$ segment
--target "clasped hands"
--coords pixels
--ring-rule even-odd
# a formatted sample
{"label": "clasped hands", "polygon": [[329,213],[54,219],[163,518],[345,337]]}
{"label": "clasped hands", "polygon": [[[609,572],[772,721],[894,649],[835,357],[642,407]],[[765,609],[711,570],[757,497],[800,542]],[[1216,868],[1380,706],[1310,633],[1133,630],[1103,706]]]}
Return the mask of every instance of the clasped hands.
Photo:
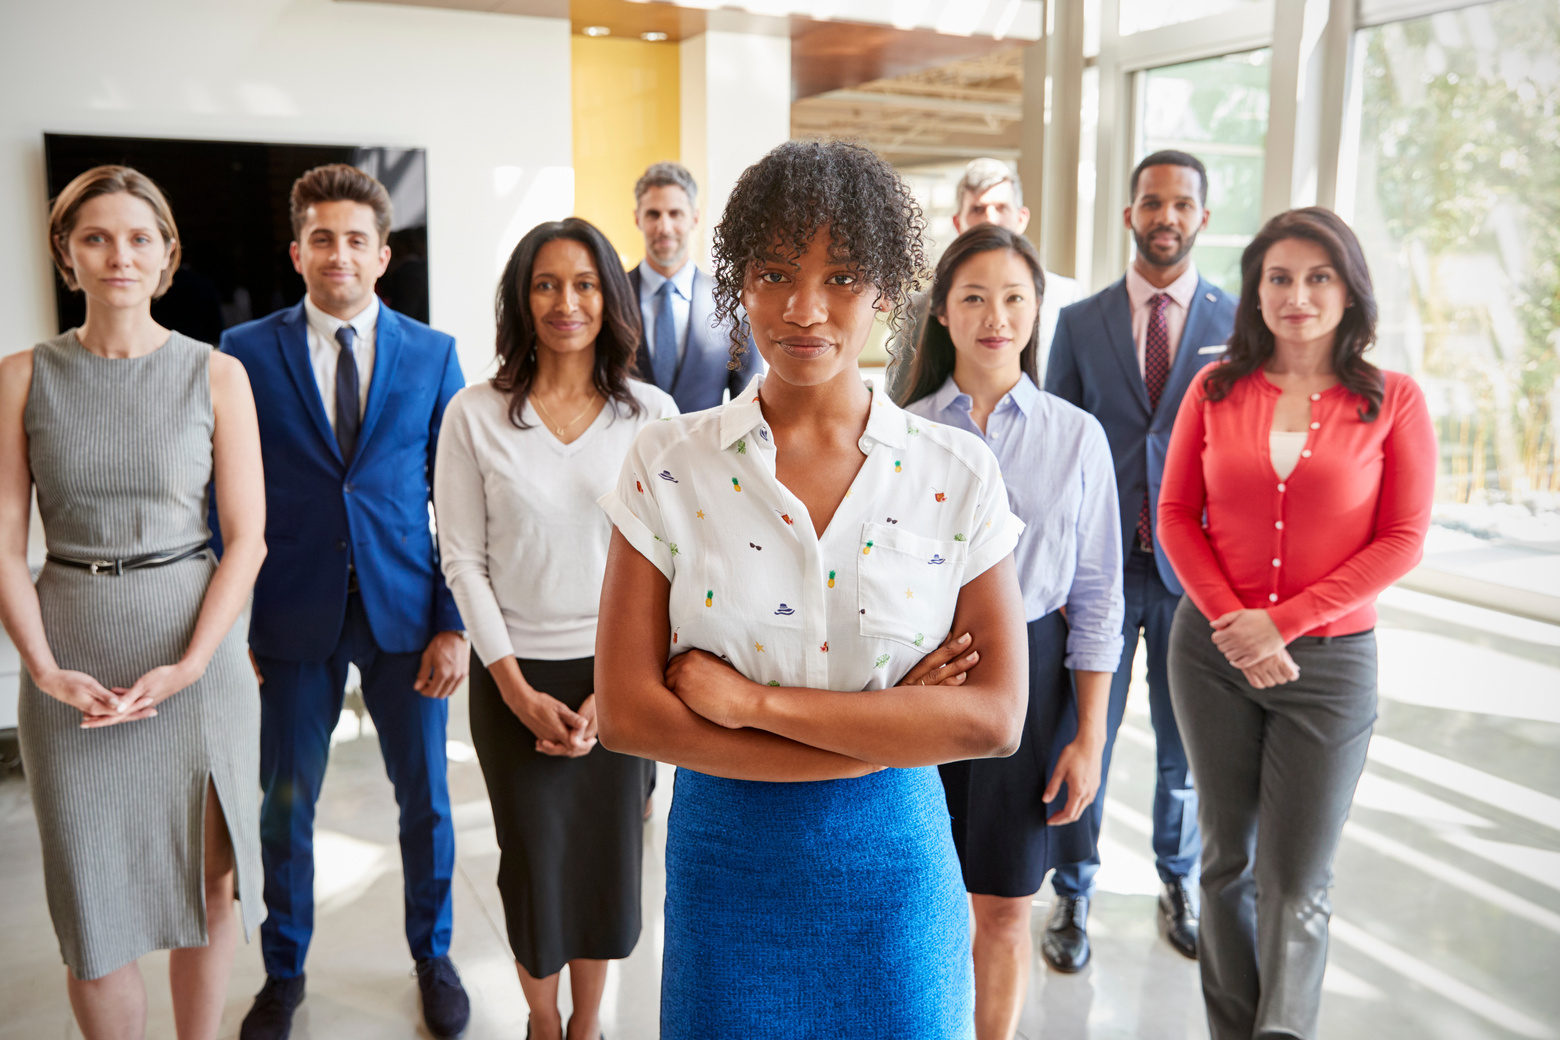
{"label": "clasped hands", "polygon": [[204,671],[182,661],[175,664],[156,667],[144,674],[130,687],[106,687],[84,672],[58,669],[35,679],[36,685],[45,693],[82,712],[81,729],[99,728],[153,717],[157,714],[156,705],[195,682]]}
{"label": "clasped hands", "polygon": [[[698,715],[724,728],[739,729],[751,726],[762,728],[754,711],[766,687],[743,676],[725,660],[706,651],[694,649],[684,652],[671,659],[665,671],[665,684],[683,703]],[[956,686],[963,684],[971,667],[979,661],[979,651],[968,650],[971,636],[967,633],[955,638],[951,636],[914,666],[896,685],[933,685]]]}
{"label": "clasped hands", "polygon": [[1211,621],[1213,642],[1232,665],[1241,671],[1251,686],[1258,689],[1270,688],[1299,678],[1299,669],[1287,650],[1283,638],[1266,610],[1257,608],[1232,611]]}
{"label": "clasped hands", "polygon": [[524,690],[513,695],[501,686],[500,691],[508,707],[536,738],[535,751],[554,757],[580,758],[589,753],[598,744],[596,702],[594,692],[586,698],[577,712],[556,698],[527,684]]}

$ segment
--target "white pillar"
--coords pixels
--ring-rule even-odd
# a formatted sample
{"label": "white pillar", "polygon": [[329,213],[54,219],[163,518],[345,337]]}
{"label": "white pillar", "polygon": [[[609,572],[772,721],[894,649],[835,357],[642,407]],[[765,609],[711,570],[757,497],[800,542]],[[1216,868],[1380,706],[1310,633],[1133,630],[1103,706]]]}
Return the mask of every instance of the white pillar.
{"label": "white pillar", "polygon": [[680,130],[682,160],[700,185],[701,234],[695,250],[701,261],[707,256],[711,233],[739,176],[748,166],[791,136],[791,51],[789,35],[713,29],[680,42],[681,113]]}
{"label": "white pillar", "polygon": [[1315,205],[1332,206],[1337,202],[1341,131],[1346,112],[1354,15],[1354,0],[1291,0],[1275,4],[1271,73],[1271,91],[1262,202],[1263,220],[1292,207]]}

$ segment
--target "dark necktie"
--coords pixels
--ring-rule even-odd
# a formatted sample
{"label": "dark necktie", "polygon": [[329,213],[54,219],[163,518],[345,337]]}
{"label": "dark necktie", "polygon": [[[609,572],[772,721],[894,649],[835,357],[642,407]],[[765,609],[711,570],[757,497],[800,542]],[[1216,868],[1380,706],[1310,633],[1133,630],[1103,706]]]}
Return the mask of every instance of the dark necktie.
{"label": "dark necktie", "polygon": [[354,455],[360,429],[359,396],[359,379],[353,346],[357,334],[352,325],[342,325],[334,335],[340,346],[337,363],[335,385],[335,433],[344,463],[350,465]]}
{"label": "dark necktie", "polygon": [[662,390],[670,392],[676,373],[678,347],[671,295],[673,290],[672,283],[667,279],[657,291],[654,336],[652,351],[652,365],[655,382]]}
{"label": "dark necktie", "polygon": [[[1145,340],[1144,365],[1144,380],[1152,412],[1156,410],[1169,374],[1170,358],[1167,311],[1172,299],[1168,294],[1158,293],[1149,300],[1150,311]],[[1148,495],[1145,493],[1138,520],[1137,530],[1139,546],[1145,549],[1152,549],[1152,520]]]}

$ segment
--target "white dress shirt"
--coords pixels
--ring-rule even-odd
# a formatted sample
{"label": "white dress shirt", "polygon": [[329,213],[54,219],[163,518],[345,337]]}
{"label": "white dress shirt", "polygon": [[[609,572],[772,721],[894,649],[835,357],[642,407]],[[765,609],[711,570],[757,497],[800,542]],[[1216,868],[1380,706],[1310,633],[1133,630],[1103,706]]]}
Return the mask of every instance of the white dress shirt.
{"label": "white dress shirt", "polygon": [[485,381],[460,390],[445,410],[436,458],[434,496],[442,568],[478,658],[486,665],[511,654],[523,659],[568,660],[593,656],[600,596],[612,526],[594,503],[615,485],[626,454],[641,428],[678,412],[671,397],[650,384],[631,379],[628,385],[644,410],[636,417],[608,403],[581,436],[566,444],[557,439],[528,401],[521,416],[531,426],[520,430],[509,420],[509,396]]}
{"label": "white dress shirt", "polygon": [[1045,288],[1039,318],[1039,347],[1037,360],[1037,371],[1043,375],[1047,371],[1048,357],[1061,309],[1088,296],[1079,281],[1044,270]]}
{"label": "white dress shirt", "polygon": [[1199,282],[1199,273],[1193,263],[1186,271],[1168,286],[1162,289],[1153,286],[1133,266],[1129,266],[1125,278],[1131,311],[1133,336],[1140,375],[1145,372],[1146,336],[1152,309],[1150,302],[1153,296],[1162,293],[1167,294],[1171,301],[1165,312],[1168,333],[1169,361],[1173,364],[1185,326],[1188,312]]}
{"label": "white dress shirt", "polygon": [[859,448],[867,457],[820,538],[806,508],[775,476],[775,446],[759,402],[760,374],[726,405],[645,426],[629,453],[616,489],[599,501],[625,538],[670,579],[671,654],[698,647],[725,659],[755,682],[844,691],[890,687],[948,635],[961,587],[1012,553],[1024,524],[1011,512],[996,457],[977,437],[909,415],[875,391]]}
{"label": "white dress shirt", "polygon": [[679,360],[685,352],[691,316],[691,303],[695,266],[691,259],[668,279],[655,270],[648,262],[641,262],[639,269],[640,278],[639,301],[648,350],[653,358],[660,345],[655,342],[657,295],[662,284],[670,280],[672,284],[671,303]]}
{"label": "white dress shirt", "polygon": [[353,350],[358,373],[359,400],[358,409],[361,418],[366,402],[375,359],[375,334],[380,305],[377,296],[370,295],[370,302],[356,315],[347,322],[328,314],[318,307],[306,295],[304,302],[309,359],[324,408],[325,415],[333,431],[336,419],[335,399],[337,366],[340,350],[335,332],[344,325],[352,325],[356,335]]}

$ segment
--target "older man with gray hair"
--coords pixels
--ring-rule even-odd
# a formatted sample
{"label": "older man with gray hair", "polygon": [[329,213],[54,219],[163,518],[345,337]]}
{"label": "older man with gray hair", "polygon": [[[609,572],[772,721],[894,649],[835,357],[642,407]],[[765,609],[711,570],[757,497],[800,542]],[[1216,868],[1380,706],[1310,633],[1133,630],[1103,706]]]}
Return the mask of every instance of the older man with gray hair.
{"label": "older man with gray hair", "polygon": [[643,334],[636,364],[638,377],[671,394],[683,414],[720,405],[725,394],[737,395],[762,364],[755,349],[746,350],[737,369],[729,369],[730,328],[715,327],[711,277],[690,260],[693,233],[698,224],[698,186],[688,170],[674,161],[651,164],[635,185],[635,221],[645,240],[645,257],[628,275],[639,300]]}
{"label": "older man with gray hair", "polygon": [[[957,210],[953,217],[954,229],[960,234],[978,225],[994,223],[1021,235],[1029,224],[1030,211],[1023,203],[1022,185],[1017,174],[1007,163],[991,158],[977,158],[970,162],[956,188]],[[1045,294],[1041,307],[1038,369],[1044,373],[1060,309],[1082,298],[1084,294],[1078,281],[1045,270]]]}
{"label": "older man with gray hair", "polygon": [[[996,159],[982,157],[970,161],[956,187],[957,209],[952,218],[956,233],[960,234],[982,224],[996,224],[1019,234],[1024,233],[1030,220],[1030,211],[1023,203],[1022,185],[1017,174],[1009,164]],[[1046,269],[1044,273],[1045,292],[1040,313],[1039,353],[1036,359],[1039,372],[1045,372],[1060,309],[1080,299],[1085,295],[1079,282]],[[919,341],[921,329],[927,317],[929,298],[921,297],[913,306],[914,322],[896,352],[912,349]],[[898,390],[897,381],[909,367],[900,363],[890,373],[891,391]]]}

